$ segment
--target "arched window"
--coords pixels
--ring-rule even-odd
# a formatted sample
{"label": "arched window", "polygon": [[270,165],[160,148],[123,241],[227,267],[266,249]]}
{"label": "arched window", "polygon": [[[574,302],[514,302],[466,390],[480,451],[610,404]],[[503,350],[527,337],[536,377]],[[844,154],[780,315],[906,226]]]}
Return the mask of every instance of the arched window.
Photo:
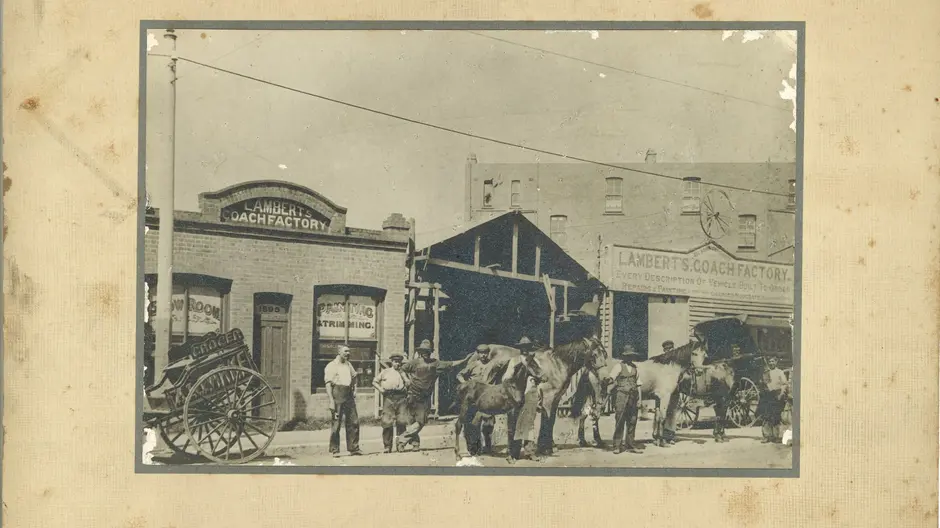
{"label": "arched window", "polygon": [[623,211],[623,179],[619,177],[608,177],[606,180],[606,190],[605,213],[610,214],[621,214]]}
{"label": "arched window", "polygon": [[318,335],[313,356],[312,392],[325,387],[324,372],[326,365],[336,357],[337,347],[342,343],[350,347],[350,360],[359,374],[357,388],[370,391],[375,374],[376,364],[381,338],[381,313],[384,304],[385,290],[376,288],[353,285],[322,285],[315,288],[315,308],[316,326]]}
{"label": "arched window", "polygon": [[[171,326],[171,346],[176,346],[193,337],[198,337],[213,332],[228,331],[227,297],[231,289],[231,280],[206,275],[177,273],[173,275]],[[146,279],[149,286],[148,293],[154,315],[159,308],[156,304],[156,293],[157,275],[148,275]]]}
{"label": "arched window", "polygon": [[567,216],[563,215],[552,215],[550,218],[550,236],[560,247],[565,248],[567,241]]}

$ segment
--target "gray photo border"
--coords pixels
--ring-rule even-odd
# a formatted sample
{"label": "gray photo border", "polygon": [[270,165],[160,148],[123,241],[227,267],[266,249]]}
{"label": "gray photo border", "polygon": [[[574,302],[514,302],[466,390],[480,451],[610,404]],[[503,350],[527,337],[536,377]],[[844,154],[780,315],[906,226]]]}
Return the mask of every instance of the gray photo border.
{"label": "gray photo border", "polygon": [[[208,20],[198,21],[142,20],[140,26],[139,59],[139,102],[137,254],[137,295],[135,415],[135,474],[310,474],[333,475],[422,475],[570,477],[714,477],[737,478],[800,478],[801,341],[802,327],[804,108],[805,100],[805,21],[751,22],[702,22],[680,21],[666,22],[476,21],[240,21]],[[146,99],[147,31],[152,29],[205,30],[521,30],[598,30],[776,30],[797,31],[796,129],[796,159],[795,276],[793,368],[796,374],[793,382],[792,469],[631,468],[553,467],[510,468],[382,466],[358,467],[326,466],[282,466],[148,465],[143,463],[144,425],[142,417],[143,401],[143,341],[144,307],[141,301],[144,297],[144,227],[146,200]]]}

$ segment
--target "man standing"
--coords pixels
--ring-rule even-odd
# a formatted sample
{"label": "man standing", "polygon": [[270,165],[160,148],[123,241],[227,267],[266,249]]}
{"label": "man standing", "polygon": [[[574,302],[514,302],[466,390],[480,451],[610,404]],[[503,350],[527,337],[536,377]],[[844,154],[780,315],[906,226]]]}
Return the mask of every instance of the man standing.
{"label": "man standing", "polygon": [[[613,367],[607,377],[607,382],[613,384],[611,389],[615,414],[615,428],[613,441],[614,453],[618,454],[625,450],[637,454],[641,448],[635,443],[635,433],[638,417],[639,384],[638,371],[634,361],[640,359],[638,355],[632,348],[628,348],[622,357],[620,362]],[[624,431],[626,427],[626,438],[624,438]]]}
{"label": "man standing", "polygon": [[759,415],[762,420],[762,443],[777,443],[781,442],[780,424],[783,410],[786,403],[785,389],[787,384],[786,376],[778,366],[777,358],[771,357],[766,360],[762,379],[764,387],[759,400]]}
{"label": "man standing", "polygon": [[[483,344],[478,346],[472,360],[471,359],[467,365],[457,376],[458,382],[462,383],[475,380],[484,383],[488,381],[484,379],[485,369],[490,359],[490,349],[488,345]],[[490,453],[492,449],[492,436],[495,426],[495,417],[487,415],[483,415],[478,421],[482,427],[482,434],[485,453]],[[472,453],[476,453],[479,447],[479,438],[473,438],[473,446],[468,446],[468,450]],[[477,417],[474,417],[472,421],[477,422]]]}
{"label": "man standing", "polygon": [[346,444],[349,455],[361,455],[359,447],[359,421],[355,397],[355,391],[357,372],[349,360],[350,350],[347,345],[339,345],[337,357],[325,367],[324,375],[331,414],[331,432],[329,450],[334,457],[339,455],[340,422],[345,423]]}
{"label": "man standing", "polygon": [[410,382],[407,387],[406,406],[411,424],[399,438],[399,449],[413,443],[416,449],[420,448],[420,432],[426,424],[435,383],[440,373],[461,366],[470,360],[474,355],[470,354],[462,360],[456,361],[441,361],[431,357],[432,349],[431,342],[425,338],[416,349],[417,357],[412,359],[403,365],[401,371],[408,375]]}
{"label": "man standing", "polygon": [[403,421],[406,414],[405,407],[407,380],[401,370],[404,357],[402,353],[394,353],[390,355],[391,366],[383,370],[373,381],[373,385],[384,398],[381,417],[382,435],[385,453],[391,453],[393,446],[394,428],[397,424],[402,430],[408,425]]}

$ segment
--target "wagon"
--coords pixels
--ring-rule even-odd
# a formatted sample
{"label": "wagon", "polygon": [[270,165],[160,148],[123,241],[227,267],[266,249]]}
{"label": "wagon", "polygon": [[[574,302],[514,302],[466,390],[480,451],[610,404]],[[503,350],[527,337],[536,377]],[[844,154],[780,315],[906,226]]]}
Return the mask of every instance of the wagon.
{"label": "wagon", "polygon": [[257,370],[242,332],[237,328],[223,334],[211,333],[170,349],[169,361],[159,382],[146,388],[146,407],[142,418],[146,425],[159,431],[160,436],[172,451],[185,456],[202,456],[212,461],[225,464],[244,463],[259,457],[273,440],[278,428],[278,405],[274,392]]}
{"label": "wagon", "polygon": [[[731,364],[735,373],[735,381],[726,417],[737,427],[747,427],[755,425],[758,420],[757,412],[761,393],[759,387],[762,377],[764,365],[769,357],[777,358],[780,366],[789,375],[792,365],[792,357],[789,350],[764,350],[759,346],[756,334],[760,330],[757,325],[760,321],[752,321],[749,315],[740,315],[715,318],[698,323],[693,330],[693,334],[706,345],[706,350],[709,357],[708,363],[727,362]],[[713,406],[714,402],[707,398],[698,400],[685,392],[680,392],[677,420],[676,425],[678,429],[691,428],[697,422],[700,408]],[[774,325],[782,328],[789,326],[788,321]],[[790,403],[784,411],[785,416],[789,415]]]}

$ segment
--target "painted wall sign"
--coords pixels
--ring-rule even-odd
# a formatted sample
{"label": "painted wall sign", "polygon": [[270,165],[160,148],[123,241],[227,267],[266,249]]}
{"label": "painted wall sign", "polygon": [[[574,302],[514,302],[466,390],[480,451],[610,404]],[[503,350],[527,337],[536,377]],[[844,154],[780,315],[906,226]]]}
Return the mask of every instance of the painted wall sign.
{"label": "painted wall sign", "polygon": [[347,324],[348,326],[350,340],[372,340],[376,339],[377,322],[375,301],[367,297],[350,296],[347,303],[346,296],[330,295],[323,295],[319,297],[317,309],[320,338],[335,339],[345,339]]}
{"label": "painted wall sign", "polygon": [[225,208],[221,211],[221,218],[223,222],[229,222],[307,231],[326,231],[329,227],[329,220],[312,209],[304,205],[294,201],[276,198],[256,198],[243,201]]}
{"label": "painted wall sign", "polygon": [[793,305],[794,300],[794,266],[737,260],[714,246],[706,246],[687,254],[612,246],[609,253],[602,280],[615,291],[735,300]]}

